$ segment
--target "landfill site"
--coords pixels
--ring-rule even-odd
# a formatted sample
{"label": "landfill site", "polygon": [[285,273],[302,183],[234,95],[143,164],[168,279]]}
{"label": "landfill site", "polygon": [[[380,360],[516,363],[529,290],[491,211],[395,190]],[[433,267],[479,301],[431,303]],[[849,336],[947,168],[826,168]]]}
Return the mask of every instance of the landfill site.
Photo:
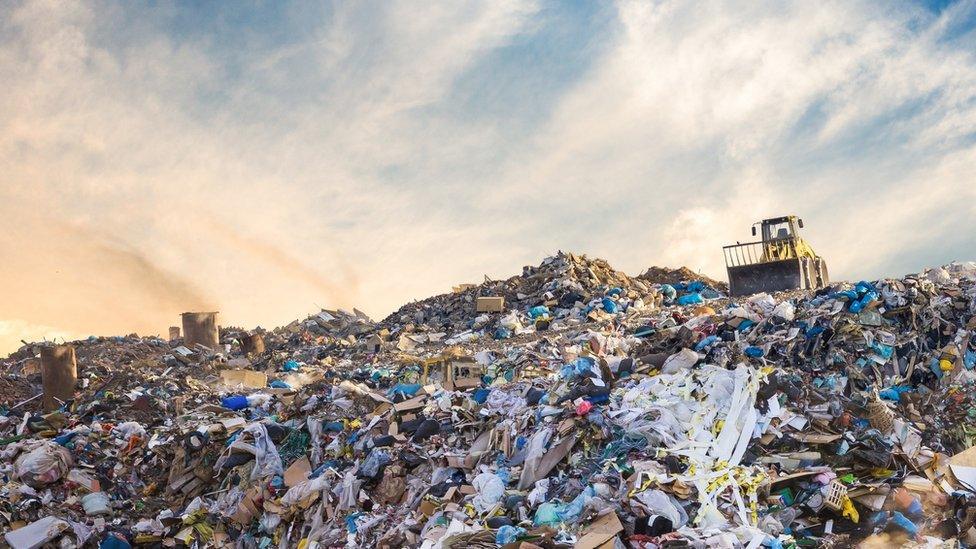
{"label": "landfill site", "polygon": [[[92,337],[81,341],[28,343],[0,362],[0,527],[4,544],[15,549],[91,547],[387,548],[617,548],[968,547],[976,544],[976,263],[954,263],[891,279],[829,282],[823,260],[797,246],[776,248],[764,222],[758,259],[732,245],[725,250],[731,286],[686,269],[652,268],[632,277],[591,256],[559,252],[507,279],[459,285],[446,293],[407,304],[380,321],[357,310],[326,310],[273,330],[227,327],[218,311],[194,311],[175,318],[167,337]],[[789,259],[800,277],[778,287],[783,274],[735,270]],[[802,221],[784,218],[794,232]]]}

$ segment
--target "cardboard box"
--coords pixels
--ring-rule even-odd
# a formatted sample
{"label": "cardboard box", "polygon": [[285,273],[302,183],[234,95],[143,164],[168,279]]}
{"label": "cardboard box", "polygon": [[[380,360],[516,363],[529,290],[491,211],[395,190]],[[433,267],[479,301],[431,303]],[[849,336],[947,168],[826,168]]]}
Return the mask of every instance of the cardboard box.
{"label": "cardboard box", "polygon": [[476,312],[504,312],[504,297],[496,296],[494,297],[478,297],[476,300]]}
{"label": "cardboard box", "polygon": [[595,549],[602,546],[623,531],[624,529],[616,514],[612,511],[598,518],[585,528],[582,535],[576,543],[574,549]]}
{"label": "cardboard box", "polygon": [[285,471],[283,476],[284,478],[285,485],[290,488],[295,486],[306,480],[311,472],[311,468],[310,463],[307,457],[305,456],[297,460]]}
{"label": "cardboard box", "polygon": [[246,388],[266,388],[268,383],[268,376],[264,373],[248,370],[223,370],[221,373],[221,379],[224,384],[233,386],[242,385]]}

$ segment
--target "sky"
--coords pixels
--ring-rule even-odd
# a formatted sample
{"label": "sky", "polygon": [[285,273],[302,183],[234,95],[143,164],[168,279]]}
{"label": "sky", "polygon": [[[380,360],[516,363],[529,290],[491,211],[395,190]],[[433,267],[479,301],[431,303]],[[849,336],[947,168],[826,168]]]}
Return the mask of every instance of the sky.
{"label": "sky", "polygon": [[721,245],[750,239],[749,226],[758,219],[792,213],[803,217],[809,242],[827,260],[834,280],[894,276],[957,260],[976,260],[976,2],[747,1],[439,2],[135,2],[0,0],[0,355],[15,350],[21,341],[133,333],[164,334],[184,310],[220,310],[223,325],[275,327],[323,308],[355,307],[381,319],[403,303],[451,290],[453,284],[510,276],[560,249],[600,257],[632,275],[652,265],[681,266],[724,279]]}

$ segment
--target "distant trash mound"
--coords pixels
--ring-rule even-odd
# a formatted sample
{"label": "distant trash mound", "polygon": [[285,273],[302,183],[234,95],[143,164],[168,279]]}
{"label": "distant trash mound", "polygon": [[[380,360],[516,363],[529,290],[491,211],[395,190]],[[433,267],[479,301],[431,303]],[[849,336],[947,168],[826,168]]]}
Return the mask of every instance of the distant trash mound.
{"label": "distant trash mound", "polygon": [[636,278],[654,284],[669,284],[674,285],[682,282],[697,281],[703,282],[710,286],[727,294],[728,287],[727,283],[715,280],[705,275],[697,273],[686,267],[674,268],[652,266]]}
{"label": "distant trash mound", "polygon": [[169,337],[94,337],[64,345],[29,344],[0,363],[1,535],[13,549],[60,547],[237,547],[607,548],[712,547],[972,547],[976,532],[976,263],[957,263],[898,278],[832,284],[828,287],[728,297],[723,284],[685,269],[653,268],[634,278],[599,259],[561,252],[511,278],[456,286],[452,292],[408,304],[379,323],[359,311],[325,310],[273,330],[221,327],[207,345],[172,329]]}

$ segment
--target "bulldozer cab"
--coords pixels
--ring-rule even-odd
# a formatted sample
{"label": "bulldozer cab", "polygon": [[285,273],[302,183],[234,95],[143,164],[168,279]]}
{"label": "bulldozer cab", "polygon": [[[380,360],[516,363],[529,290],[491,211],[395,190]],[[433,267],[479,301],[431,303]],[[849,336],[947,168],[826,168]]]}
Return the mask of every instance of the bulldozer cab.
{"label": "bulldozer cab", "polygon": [[752,225],[752,235],[761,237],[758,241],[723,247],[729,279],[730,293],[734,296],[765,292],[798,289],[813,289],[825,286],[829,281],[825,262],[800,235],[800,230],[803,226],[803,219],[790,215],[760,221]]}
{"label": "bulldozer cab", "polygon": [[757,227],[761,227],[762,241],[768,241],[778,239],[785,239],[794,236],[798,236],[798,229],[802,227],[802,220],[793,216],[787,216],[778,218],[770,219],[754,224],[752,231],[754,237],[757,232]]}
{"label": "bulldozer cab", "polygon": [[802,220],[794,216],[782,217],[764,220],[753,225],[752,232],[755,237],[759,227],[763,245],[763,258],[766,262],[792,258],[795,254],[795,241],[799,239],[799,230],[802,226]]}

